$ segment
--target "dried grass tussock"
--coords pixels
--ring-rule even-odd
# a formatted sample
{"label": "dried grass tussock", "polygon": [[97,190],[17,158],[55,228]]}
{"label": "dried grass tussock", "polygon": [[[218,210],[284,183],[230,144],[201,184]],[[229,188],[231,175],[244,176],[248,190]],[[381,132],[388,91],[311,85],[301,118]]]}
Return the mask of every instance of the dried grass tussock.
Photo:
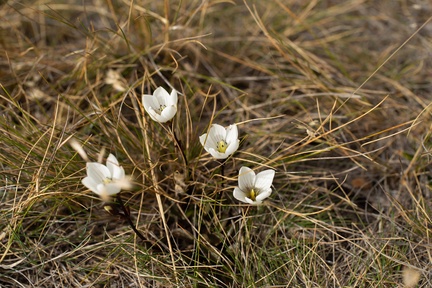
{"label": "dried grass tussock", "polygon": [[432,5],[429,1],[231,0],[163,0],[8,1],[0,5],[0,287],[432,287],[431,117],[432,109]]}

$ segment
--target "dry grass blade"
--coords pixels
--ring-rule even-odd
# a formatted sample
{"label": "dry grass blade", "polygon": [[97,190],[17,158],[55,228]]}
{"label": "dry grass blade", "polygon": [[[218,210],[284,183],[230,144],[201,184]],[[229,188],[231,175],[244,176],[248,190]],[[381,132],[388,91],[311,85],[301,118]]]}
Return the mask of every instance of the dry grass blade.
{"label": "dry grass blade", "polygon": [[[196,0],[78,1],[53,3],[37,1],[10,1],[0,7],[0,244],[0,287],[432,287],[431,225],[432,221],[431,130],[431,19],[432,5],[426,1],[300,1]],[[82,185],[87,162],[104,162],[108,153],[115,155],[134,185],[121,193],[124,209],[108,215],[103,207],[117,207],[111,198],[105,202]],[[258,173],[268,169],[277,171],[271,185],[272,193],[259,207],[240,204],[232,194],[243,165]],[[203,149],[199,139],[214,123],[227,127],[235,122],[239,132],[240,148],[225,161],[217,161]],[[168,124],[154,123],[143,106],[141,94],[152,94],[158,86],[178,91],[177,112]],[[254,198],[260,193],[253,182],[250,196]],[[142,235],[137,239],[130,225]],[[108,186],[113,179],[102,178]]]}

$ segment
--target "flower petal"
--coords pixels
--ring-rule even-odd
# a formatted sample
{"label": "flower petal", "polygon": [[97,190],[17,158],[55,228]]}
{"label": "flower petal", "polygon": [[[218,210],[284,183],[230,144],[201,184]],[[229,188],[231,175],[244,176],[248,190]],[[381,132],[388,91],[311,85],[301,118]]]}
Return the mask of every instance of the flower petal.
{"label": "flower petal", "polygon": [[97,189],[97,185],[100,183],[94,181],[93,179],[89,177],[86,177],[81,181],[83,185],[93,192],[97,194],[99,194]]}
{"label": "flower petal", "polygon": [[230,155],[234,153],[238,149],[239,145],[239,140],[235,140],[234,142],[229,143],[229,144],[225,152],[225,154]]}
{"label": "flower petal", "polygon": [[238,183],[239,188],[243,191],[247,191],[253,188],[254,188],[255,176],[255,174],[253,170],[247,167],[243,166],[240,170],[239,172]]}
{"label": "flower petal", "polygon": [[234,198],[235,198],[240,201],[245,203],[249,203],[246,200],[246,196],[244,192],[238,187],[235,187],[234,192],[233,190],[233,194]]}
{"label": "flower petal", "polygon": [[246,202],[247,203],[253,205],[257,205],[262,203],[260,202],[254,201],[251,199],[247,197],[245,198]]}
{"label": "flower petal", "polygon": [[150,112],[150,108],[154,109],[155,110],[160,109],[160,105],[157,99],[151,95],[143,95],[142,98],[143,105],[145,109],[149,114]]}
{"label": "flower petal", "polygon": [[216,143],[212,137],[210,137],[210,135],[206,133],[205,133],[199,137],[199,139],[202,145],[205,149],[206,151],[210,153],[210,152],[209,148],[216,149]]}
{"label": "flower petal", "polygon": [[[205,145],[207,148],[206,150],[210,153],[217,159],[224,159],[228,157],[229,156],[224,154],[226,153],[220,153],[218,150],[217,152],[218,144],[221,140],[225,141],[225,137],[226,131],[224,127],[220,125],[217,124],[213,124],[210,129],[207,138]],[[214,150],[214,152],[211,152],[210,148]]]}
{"label": "flower petal", "polygon": [[118,161],[114,155],[113,154],[109,154],[109,155],[106,162],[106,167],[109,169],[111,177],[109,178],[114,178],[114,173],[119,170],[119,165]]}
{"label": "flower petal", "polygon": [[209,137],[210,137],[215,141],[213,142],[217,143],[222,140],[226,141],[226,130],[223,126],[216,124],[212,124],[212,125],[209,132]]}
{"label": "flower petal", "polygon": [[118,194],[121,190],[121,188],[119,184],[114,182],[112,182],[105,185],[105,191],[106,195],[110,196],[113,195]]}
{"label": "flower petal", "polygon": [[86,166],[87,170],[87,174],[94,182],[98,183],[102,183],[107,178],[111,178],[111,173],[108,168],[104,165],[99,163],[94,162],[90,162],[89,164],[88,162]]}
{"label": "flower petal", "polygon": [[103,183],[101,183],[97,185],[97,190],[96,194],[97,194],[103,198],[107,196],[108,196],[106,189],[106,185]]}
{"label": "flower petal", "polygon": [[232,125],[230,125],[226,130],[226,135],[225,140],[228,144],[236,142],[238,142],[238,130],[236,125],[234,124]]}
{"label": "flower petal", "polygon": [[203,147],[204,147],[207,152],[209,152],[208,149],[208,140],[209,140],[207,136],[207,133],[205,133],[199,137],[200,142]]}
{"label": "flower petal", "polygon": [[120,180],[125,178],[125,172],[123,167],[121,166],[117,167],[114,171],[113,176],[112,174],[112,179],[116,180]]}
{"label": "flower petal", "polygon": [[225,153],[221,153],[216,150],[213,148],[208,148],[208,150],[206,149],[214,158],[219,159],[226,159],[229,155]]}
{"label": "flower petal", "polygon": [[275,173],[275,171],[270,169],[261,172],[256,175],[254,186],[255,187],[259,190],[262,191],[268,190],[271,187]]}
{"label": "flower petal", "polygon": [[169,94],[163,87],[158,87],[153,93],[153,95],[157,100],[159,103],[159,105],[166,106],[168,106],[168,99],[170,95]]}
{"label": "flower petal", "polygon": [[111,179],[121,179],[125,178],[125,172],[122,166],[119,165],[117,159],[111,154],[110,154],[107,160],[107,166],[111,173]]}
{"label": "flower petal", "polygon": [[164,123],[172,119],[175,115],[177,111],[177,107],[175,106],[168,106],[162,111],[161,116],[165,121],[164,122],[160,121],[162,123]]}
{"label": "flower petal", "polygon": [[164,123],[166,122],[164,117],[162,116],[158,113],[157,113],[151,106],[148,111],[147,111],[150,116],[152,119],[153,120],[157,122]]}
{"label": "flower petal", "polygon": [[269,187],[269,189],[262,191],[256,196],[256,201],[258,202],[262,202],[262,201],[270,196],[272,192],[272,191]]}
{"label": "flower petal", "polygon": [[167,106],[173,106],[177,107],[178,99],[178,95],[176,90],[174,88],[171,92],[170,97],[168,97]]}

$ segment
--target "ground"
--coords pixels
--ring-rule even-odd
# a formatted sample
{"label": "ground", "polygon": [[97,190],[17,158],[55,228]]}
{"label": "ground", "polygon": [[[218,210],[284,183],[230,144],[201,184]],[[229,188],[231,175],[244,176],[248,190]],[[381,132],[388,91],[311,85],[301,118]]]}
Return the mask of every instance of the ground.
{"label": "ground", "polygon": [[[3,1],[0,10],[0,220],[0,287],[432,287],[431,204],[431,146],[432,4],[428,1],[384,1],[216,0],[58,1]],[[117,158],[133,185],[113,198],[100,197],[80,183],[86,175],[86,161],[105,163],[110,152]],[[239,169],[245,165],[257,173],[269,169],[275,170],[271,196],[260,205],[246,205],[233,197],[233,189],[238,185]],[[214,124],[238,126],[240,147],[226,159],[215,159],[203,149],[199,139]],[[157,87],[178,91],[177,112],[171,122],[154,122],[142,105],[142,94],[152,94]]]}

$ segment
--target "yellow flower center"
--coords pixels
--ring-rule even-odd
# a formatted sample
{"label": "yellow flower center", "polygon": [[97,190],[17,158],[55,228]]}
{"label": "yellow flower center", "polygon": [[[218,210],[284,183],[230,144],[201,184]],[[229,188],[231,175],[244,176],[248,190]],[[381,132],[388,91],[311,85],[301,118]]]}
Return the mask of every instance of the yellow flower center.
{"label": "yellow flower center", "polygon": [[220,140],[217,144],[217,151],[221,153],[225,153],[226,150],[228,146],[226,142],[224,140]]}
{"label": "yellow flower center", "polygon": [[105,178],[103,181],[104,184],[108,184],[112,182],[112,179],[110,178]]}
{"label": "yellow flower center", "polygon": [[248,198],[249,198],[253,201],[257,200],[256,199],[256,195],[257,197],[255,190],[253,189],[251,189],[250,194]]}

